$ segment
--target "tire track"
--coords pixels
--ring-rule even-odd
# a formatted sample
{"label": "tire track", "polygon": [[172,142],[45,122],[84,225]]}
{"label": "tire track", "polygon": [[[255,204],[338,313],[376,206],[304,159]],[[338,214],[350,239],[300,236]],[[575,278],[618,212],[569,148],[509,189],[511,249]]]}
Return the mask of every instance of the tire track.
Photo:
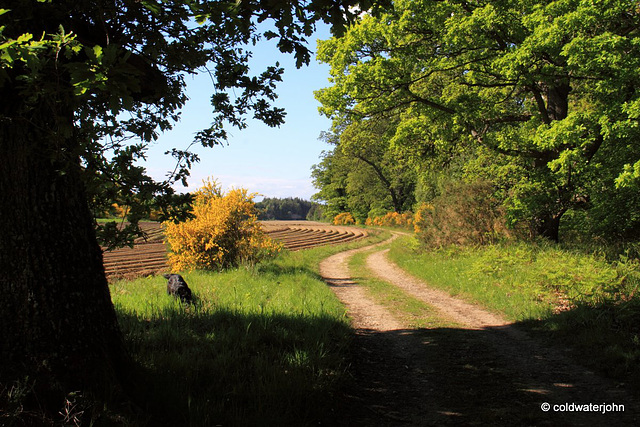
{"label": "tire track", "polygon": [[366,290],[357,284],[349,273],[348,262],[351,257],[358,253],[370,250],[391,241],[395,236],[389,240],[373,245],[338,253],[327,258],[320,263],[320,273],[323,278],[346,307],[352,320],[352,326],[359,330],[368,330],[385,331],[401,329],[403,325],[393,317],[387,309],[373,301],[367,294]]}
{"label": "tire track", "polygon": [[386,241],[372,245],[339,253],[327,258],[320,263],[320,273],[324,280],[346,307],[353,327],[356,333],[351,348],[352,364],[351,381],[336,402],[333,416],[327,425],[344,426],[376,426],[419,425],[421,402],[430,399],[431,392],[425,388],[418,376],[408,375],[416,343],[410,331],[383,306],[375,302],[350,274],[348,264],[349,260],[353,255],[384,245],[397,238],[395,234]]}
{"label": "tire track", "polygon": [[507,327],[512,323],[498,314],[492,313],[478,306],[453,297],[447,292],[429,287],[423,282],[407,273],[387,259],[388,249],[373,253],[366,258],[367,267],[378,277],[400,288],[406,293],[438,309],[443,316],[472,329],[495,328],[502,328],[508,334],[522,338],[523,334],[513,328]]}

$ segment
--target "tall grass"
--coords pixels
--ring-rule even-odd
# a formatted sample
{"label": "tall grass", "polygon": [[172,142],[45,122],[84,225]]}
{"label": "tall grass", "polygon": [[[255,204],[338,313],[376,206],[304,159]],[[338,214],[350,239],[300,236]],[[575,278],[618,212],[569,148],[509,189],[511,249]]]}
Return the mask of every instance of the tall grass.
{"label": "tall grass", "polygon": [[600,254],[591,254],[546,243],[518,243],[471,248],[452,247],[425,252],[410,236],[393,242],[390,257],[403,268],[432,285],[468,300],[480,303],[489,309],[499,312],[533,332],[572,348],[584,364],[617,378],[629,380],[640,389],[640,299],[638,292],[640,285],[640,264],[624,257],[613,263]]}
{"label": "tall grass", "polygon": [[159,276],[112,284],[112,296],[129,351],[143,370],[144,382],[149,391],[145,411],[153,415],[150,425],[311,425],[330,420],[331,394],[339,386],[346,367],[351,331],[343,307],[321,279],[317,270],[318,260],[345,248],[325,247],[294,253],[283,253],[275,259],[252,267],[243,267],[218,273],[204,272],[182,273],[196,297],[195,305],[186,306],[166,295],[166,280]]}

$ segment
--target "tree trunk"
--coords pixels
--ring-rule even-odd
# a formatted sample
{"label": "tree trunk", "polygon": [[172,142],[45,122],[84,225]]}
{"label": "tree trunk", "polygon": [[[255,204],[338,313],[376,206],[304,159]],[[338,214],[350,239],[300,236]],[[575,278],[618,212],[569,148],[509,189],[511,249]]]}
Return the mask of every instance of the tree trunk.
{"label": "tree trunk", "polygon": [[[83,391],[112,392],[119,383],[118,374],[124,375],[129,365],[104,272],[101,249],[96,240],[91,215],[84,192],[77,143],[60,125],[61,118],[45,108],[21,118],[19,96],[7,99],[9,90],[5,90],[0,115],[0,236],[0,306],[1,342],[0,382],[5,385],[27,378],[35,383],[38,405],[49,411],[62,408],[64,393],[79,390]],[[67,121],[67,128],[72,129],[72,121]]]}
{"label": "tree trunk", "polygon": [[549,119],[553,121],[566,119],[569,107],[568,98],[571,88],[568,79],[562,79],[557,81],[555,85],[547,88],[546,90],[547,104],[547,112]]}
{"label": "tree trunk", "polygon": [[560,221],[562,217],[566,211],[566,209],[562,209],[559,213],[553,214],[548,214],[542,218],[537,227],[538,235],[547,239],[551,240],[555,242],[559,242],[559,233]]}

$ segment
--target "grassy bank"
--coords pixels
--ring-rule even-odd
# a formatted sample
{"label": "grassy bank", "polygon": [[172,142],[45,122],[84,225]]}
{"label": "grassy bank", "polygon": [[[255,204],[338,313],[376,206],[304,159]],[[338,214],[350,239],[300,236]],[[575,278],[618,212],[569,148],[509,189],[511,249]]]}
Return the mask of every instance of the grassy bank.
{"label": "grassy bank", "polygon": [[632,383],[636,388],[640,388],[640,297],[636,294],[640,283],[640,265],[625,258],[613,263],[598,255],[565,249],[557,245],[521,243],[510,245],[475,248],[453,248],[434,251],[423,251],[411,237],[404,237],[393,243],[390,257],[401,267],[435,287],[443,289],[466,300],[478,302],[489,309],[500,313],[534,333],[574,349],[577,360],[612,377]]}
{"label": "grassy bank", "polygon": [[183,274],[197,299],[195,306],[185,307],[165,294],[166,280],[156,277],[116,283],[110,289],[129,351],[143,370],[144,381],[148,390],[145,412],[157,415],[149,422],[154,425],[309,425],[330,420],[331,394],[340,383],[347,364],[346,355],[351,333],[343,307],[320,278],[316,267],[320,260],[347,247],[358,246],[385,238],[379,234],[367,240],[337,247],[331,246],[281,255],[274,260],[251,267],[244,267],[220,273],[194,272]]}

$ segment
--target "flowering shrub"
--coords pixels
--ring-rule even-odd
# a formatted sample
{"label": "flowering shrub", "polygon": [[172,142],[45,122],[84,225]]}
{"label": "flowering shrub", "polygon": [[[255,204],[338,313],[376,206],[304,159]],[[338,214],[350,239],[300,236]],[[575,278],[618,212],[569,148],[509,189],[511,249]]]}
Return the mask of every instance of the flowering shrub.
{"label": "flowering shrub", "polygon": [[333,222],[334,225],[355,225],[356,223],[355,219],[354,218],[350,212],[344,212],[335,216]]}
{"label": "flowering shrub", "polygon": [[111,207],[114,216],[120,218],[125,218],[129,210],[129,206],[124,205],[120,205],[116,203],[113,203]]}
{"label": "flowering shrub", "polygon": [[166,239],[170,247],[169,262],[173,269],[177,271],[191,269],[219,270],[245,263],[254,263],[278,253],[282,246],[265,235],[257,218],[258,212],[253,200],[254,194],[249,194],[246,189],[233,189],[224,195],[217,182],[209,179],[204,181],[204,186],[195,193],[193,208],[194,218],[180,223],[164,223]]}
{"label": "flowering shrub", "polygon": [[415,234],[421,234],[428,227],[432,220],[435,210],[434,206],[430,204],[426,203],[422,203],[417,210],[415,214],[413,223]]}
{"label": "flowering shrub", "polygon": [[371,226],[396,227],[411,228],[413,221],[413,216],[411,212],[407,212],[400,214],[396,212],[389,212],[384,215],[371,218],[367,218],[365,224]]}

